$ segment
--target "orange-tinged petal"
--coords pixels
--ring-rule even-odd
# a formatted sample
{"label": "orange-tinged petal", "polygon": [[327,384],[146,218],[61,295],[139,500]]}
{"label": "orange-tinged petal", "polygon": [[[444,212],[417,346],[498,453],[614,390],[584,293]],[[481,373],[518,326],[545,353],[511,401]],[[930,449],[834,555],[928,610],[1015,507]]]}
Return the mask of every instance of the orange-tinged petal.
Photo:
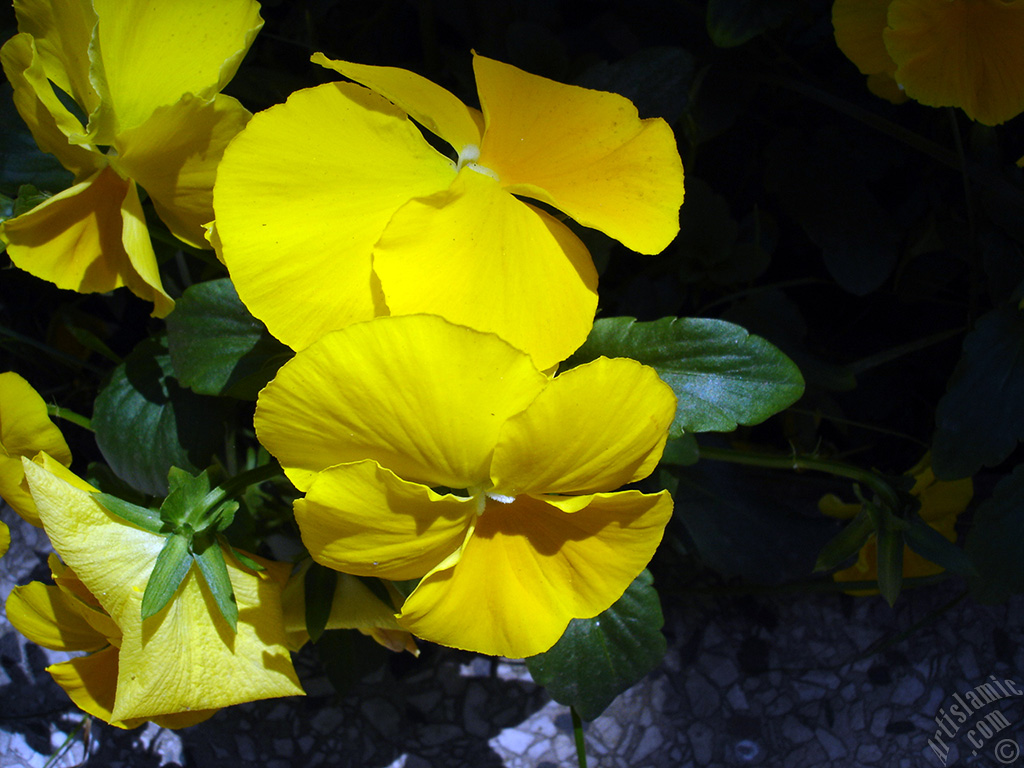
{"label": "orange-tinged petal", "polygon": [[971,118],[989,126],[1007,121],[1024,110],[1024,2],[997,0],[893,0],[889,8],[887,29],[884,34],[886,48],[897,65],[895,77],[910,97],[927,106],[958,106]]}
{"label": "orange-tinged petal", "polygon": [[33,642],[49,649],[67,651],[89,651],[101,649],[108,644],[107,638],[95,630],[80,614],[70,602],[70,598],[57,585],[47,585],[40,582],[32,582],[23,586],[16,586],[8,596],[5,607],[8,619],[19,632]]}
{"label": "orange-tinged petal", "polygon": [[154,313],[160,316],[169,312],[174,303],[162,290],[157,265],[134,183],[119,176],[109,166],[88,179],[50,198],[24,214],[3,222],[0,234],[7,243],[8,253],[16,266],[59,287],[84,293],[109,291],[125,284],[140,297],[154,302]]}
{"label": "orange-tinged petal", "polygon": [[304,498],[295,502],[295,515],[305,544],[314,560],[333,569],[362,576],[375,576],[392,580],[419,578],[458,549],[476,513],[475,500],[451,495],[441,496],[425,486],[405,481],[372,460],[332,467],[318,474]]}
{"label": "orange-tinged petal", "polygon": [[862,74],[869,75],[884,73],[892,74],[896,68],[886,49],[882,34],[886,27],[888,8],[892,0],[835,0],[832,7],[832,21],[836,42],[841,51],[856,65]]}
{"label": "orange-tinged petal", "polygon": [[336,464],[373,459],[405,479],[458,489],[487,483],[492,452],[503,422],[526,407],[548,382],[526,355],[495,336],[452,324],[431,315],[378,318],[329,334],[285,364],[259,396],[255,418],[256,434],[302,491],[308,488],[314,473]]}
{"label": "orange-tinged petal", "polygon": [[663,250],[679,231],[679,209],[683,201],[683,170],[673,131],[662,118],[640,120],[634,104],[620,95],[558,83],[481,56],[474,56],[474,69],[486,124],[479,163],[496,172],[506,189],[553,205],[583,225],[600,230],[638,252],[652,254]]}
{"label": "orange-tinged petal", "polygon": [[557,641],[572,618],[591,618],[611,606],[652,558],[673,508],[669,494],[646,495],[634,491],[595,496],[589,507],[569,515],[531,497],[520,497],[508,505],[490,501],[468,540],[456,565],[429,573],[406,600],[398,622],[418,637],[465,650],[517,658],[546,651]]}
{"label": "orange-tinged petal", "polygon": [[212,199],[217,167],[228,143],[247,123],[251,115],[235,98],[219,95],[211,101],[187,94],[173,105],[158,108],[143,124],[118,135],[119,168],[147,191],[159,215],[175,235],[193,247],[209,248],[203,227],[214,218]]}
{"label": "orange-tinged petal", "polygon": [[223,0],[213,3],[202,0],[177,0],[173,2],[126,2],[122,0],[92,0],[99,19],[98,44],[92,52],[102,60],[93,65],[102,69],[105,77],[106,103],[115,118],[107,124],[118,132],[141,125],[157,108],[177,103],[184,94],[193,94],[202,99],[210,99],[229,82],[263,23],[256,0]]}
{"label": "orange-tinged petal", "polygon": [[0,495],[16,512],[33,525],[41,526],[33,501],[26,485],[21,457],[31,457],[43,450],[66,466],[71,463],[71,452],[58,427],[50,420],[45,402],[26,380],[13,371],[0,374]]}
{"label": "orange-tinged petal", "polygon": [[367,89],[351,83],[333,83],[293,93],[286,102],[256,115],[228,147],[218,171],[213,201],[222,256],[243,302],[283,342],[299,350],[329,331],[387,312],[371,274],[371,250],[396,210],[410,198],[431,194],[448,186],[455,177],[454,165],[427,144],[419,130],[399,109]]}
{"label": "orange-tinged petal", "polygon": [[676,397],[653,369],[626,358],[615,359],[602,358],[565,372],[553,379],[527,409],[513,417],[503,426],[492,464],[491,476],[497,493],[515,496],[524,493],[580,493],[611,490],[649,475],[660,459],[676,409]]}
{"label": "orange-tinged petal", "polygon": [[52,154],[79,179],[94,173],[106,165],[103,156],[94,149],[69,143],[69,136],[78,136],[84,132],[84,126],[60,103],[48,79],[42,58],[29,34],[19,34],[9,40],[0,51],[0,56],[6,76],[13,86],[15,106],[41,149]]}
{"label": "orange-tinged petal", "polygon": [[384,97],[405,111],[412,119],[453,146],[458,154],[468,145],[480,145],[483,125],[478,120],[479,113],[469,108],[450,92],[421,76],[410,71],[393,67],[373,66],[329,59],[321,53],[315,53],[311,60],[367,87]]}
{"label": "orange-tinged petal", "polygon": [[387,305],[393,315],[423,312],[441,315],[450,321],[495,333],[531,355],[539,368],[545,369],[565,359],[583,343],[592,326],[597,304],[597,274],[587,249],[563,223],[508,194],[494,179],[467,168],[462,170],[450,188],[431,197],[412,201],[397,211],[374,250],[374,268],[380,279]]}
{"label": "orange-tinged petal", "polygon": [[96,14],[89,0],[15,0],[14,4],[19,31],[32,36],[47,78],[76,101],[87,115],[98,105],[98,98],[90,79],[89,47],[96,22]]}

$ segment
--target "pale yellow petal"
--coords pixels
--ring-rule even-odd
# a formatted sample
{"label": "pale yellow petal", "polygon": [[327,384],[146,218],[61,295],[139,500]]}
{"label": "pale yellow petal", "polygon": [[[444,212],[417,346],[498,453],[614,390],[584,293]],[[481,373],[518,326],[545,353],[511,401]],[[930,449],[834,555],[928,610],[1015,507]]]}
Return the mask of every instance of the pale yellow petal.
{"label": "pale yellow petal", "polygon": [[683,168],[672,129],[660,118],[641,120],[633,103],[619,95],[558,83],[482,56],[474,56],[474,69],[486,124],[479,162],[495,172],[507,190],[551,204],[583,225],[600,230],[638,252],[652,254],[662,251],[679,232],[679,210],[684,199]]}
{"label": "pale yellow petal", "polygon": [[539,368],[546,369],[564,360],[582,344],[591,329],[597,305],[597,274],[587,249],[563,223],[508,194],[495,180],[468,168],[462,170],[450,188],[431,197],[411,201],[395,214],[374,250],[374,264],[391,314],[431,313],[440,315],[453,322],[494,333],[531,355]]}
{"label": "pale yellow petal", "polygon": [[70,599],[57,585],[47,585],[40,582],[32,582],[23,586],[17,586],[10,592],[5,605],[6,615],[11,624],[23,635],[33,642],[49,649],[65,651],[92,651],[108,646],[107,638],[95,630],[70,603]]}
{"label": "pale yellow petal", "polygon": [[221,257],[229,269],[241,299],[278,339],[299,350],[329,331],[387,312],[370,270],[373,247],[396,210],[409,199],[445,189],[455,177],[454,165],[427,144],[419,130],[395,106],[368,90],[352,83],[334,83],[292,93],[287,102],[257,114],[229,146],[218,169],[214,204]]}

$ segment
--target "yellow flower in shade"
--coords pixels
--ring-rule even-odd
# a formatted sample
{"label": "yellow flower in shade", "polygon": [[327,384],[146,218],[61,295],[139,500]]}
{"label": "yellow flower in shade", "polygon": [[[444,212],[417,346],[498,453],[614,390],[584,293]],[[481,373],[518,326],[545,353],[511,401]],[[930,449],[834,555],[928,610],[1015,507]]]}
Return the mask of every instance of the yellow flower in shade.
{"label": "yellow flower in shade", "polygon": [[11,540],[9,527],[4,523],[0,521],[0,557],[3,557],[9,549]]}
{"label": "yellow flower in shade", "polygon": [[896,101],[900,92],[927,106],[957,106],[974,120],[991,126],[1004,122],[1024,111],[1024,0],[834,0],[833,23],[838,46],[869,78],[869,87],[877,94]]}
{"label": "yellow flower in shade", "polygon": [[611,491],[649,475],[660,458],[675,409],[675,396],[652,369],[628,359],[599,359],[551,378],[540,372],[530,356],[493,335],[452,324],[434,315],[380,318],[325,335],[285,364],[259,397],[255,419],[257,435],[305,496],[294,505],[303,540],[315,561],[343,572],[393,580],[422,579],[401,607],[397,623],[416,636],[445,645],[495,655],[524,657],[545,651],[557,641],[572,618],[593,617],[613,604],[653,556],[673,507],[668,492]]}
{"label": "yellow flower in shade", "polygon": [[[956,540],[955,525],[957,518],[966,508],[973,496],[973,481],[969,478],[952,481],[938,481],[931,468],[930,456],[926,455],[918,464],[906,473],[914,478],[915,482],[910,493],[920,499],[921,505],[918,513],[922,519],[952,543]],[[862,548],[854,565],[833,574],[834,581],[840,582],[877,580],[877,539],[873,534]],[[944,569],[921,556],[908,547],[904,545],[903,560],[903,578],[923,577],[941,573]],[[845,504],[835,496],[829,493],[819,501],[819,508],[824,514],[841,519],[851,519],[861,510],[861,504]],[[878,590],[850,590],[850,595],[878,595]]]}
{"label": "yellow flower in shade", "polygon": [[[328,331],[381,315],[437,314],[459,324],[493,332],[531,354],[542,369],[563,360],[583,342],[592,324],[597,302],[597,275],[587,249],[565,224],[517,195],[552,205],[585,226],[599,229],[640,253],[658,253],[678,232],[678,212],[683,199],[683,170],[672,131],[662,119],[639,120],[635,107],[621,96],[555,82],[478,55],[473,58],[482,114],[426,79],[405,70],[332,61],[317,53],[312,59],[360,83],[331,83],[294,93],[286,102],[257,115],[226,151],[215,189],[215,242],[243,301],[278,339],[301,350]],[[451,145],[454,161],[433,148],[412,120]]]}
{"label": "yellow flower in shade", "polygon": [[[385,603],[358,578],[349,574],[339,573],[325,629],[356,629],[390,650],[397,652],[405,650],[418,657],[419,651],[412,636],[401,628],[397,622],[392,606]],[[306,629],[305,594],[305,576],[309,568],[309,561],[294,572],[285,588],[283,596],[285,626],[288,634],[289,648],[295,652],[311,639]],[[395,603],[400,604],[403,599],[394,587],[388,584],[386,588]]]}
{"label": "yellow flower in shade", "polygon": [[221,615],[213,597],[194,564],[168,605],[143,622],[140,603],[165,537],[140,529],[109,513],[97,501],[90,486],[43,453],[37,463],[23,459],[30,489],[46,532],[55,550],[91,597],[75,592],[101,609],[106,619],[100,632],[111,647],[86,657],[54,677],[81,707],[116,725],[180,715],[179,725],[189,724],[200,713],[247,701],[303,693],[294,672],[286,644],[281,598],[289,566],[252,557],[266,569],[257,573],[247,570],[228,553],[224,557],[238,608],[237,632],[233,632]]}
{"label": "yellow flower in shade", "polygon": [[34,456],[42,450],[65,466],[71,465],[72,455],[58,427],[50,420],[44,400],[26,380],[15,372],[0,373],[0,497],[24,519],[36,526],[41,525],[26,483],[21,458]]}
{"label": "yellow flower in shade", "polygon": [[229,140],[245,125],[250,115],[234,98],[218,94],[234,73],[262,23],[255,0],[148,2],[141,0],[15,0],[20,33],[7,42],[0,53],[5,73],[13,86],[15,103],[42,150],[51,153],[76,176],[74,185],[23,214],[0,224],[0,235],[14,265],[62,288],[83,292],[105,292],[124,285],[141,298],[154,302],[154,315],[165,316],[174,305],[162,286],[141,203],[139,187],[144,188],[161,218],[178,238],[195,247],[206,247],[202,225],[212,219],[212,189],[216,167]]}

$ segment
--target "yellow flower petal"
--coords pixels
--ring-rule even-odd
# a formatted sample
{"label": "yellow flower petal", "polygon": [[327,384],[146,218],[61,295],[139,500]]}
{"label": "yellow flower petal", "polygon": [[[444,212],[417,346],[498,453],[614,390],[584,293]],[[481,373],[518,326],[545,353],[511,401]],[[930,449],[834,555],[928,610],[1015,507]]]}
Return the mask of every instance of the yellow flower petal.
{"label": "yellow flower petal", "polygon": [[676,397],[653,369],[627,358],[615,359],[602,358],[570,370],[554,378],[526,410],[511,418],[503,427],[492,464],[492,478],[497,492],[514,496],[523,493],[579,493],[612,490],[647,476],[659,462],[676,409]]}
{"label": "yellow flower petal", "polygon": [[47,78],[77,102],[87,115],[98,105],[98,98],[90,79],[89,47],[97,18],[92,3],[85,0],[17,0],[14,5],[19,31],[32,36]]}
{"label": "yellow flower petal", "polygon": [[101,649],[109,644],[106,637],[96,631],[69,602],[72,598],[65,595],[60,587],[39,582],[32,582],[23,586],[16,586],[8,596],[5,607],[8,619],[19,632],[33,642],[49,649],[67,651],[89,651]]}
{"label": "yellow flower petal", "polygon": [[251,115],[237,100],[219,94],[211,102],[188,94],[175,104],[159,108],[140,126],[123,132],[118,138],[118,167],[147,191],[159,215],[175,235],[193,247],[209,248],[203,227],[214,218],[212,199],[217,166],[229,141],[245,126]]}
{"label": "yellow flower petal", "polygon": [[79,179],[99,171],[106,163],[99,151],[69,143],[69,136],[78,136],[84,133],[84,126],[60,102],[53,90],[41,55],[37,50],[31,35],[19,34],[9,40],[0,51],[0,56],[6,76],[14,88],[14,103],[19,113],[28,126],[39,147],[44,151],[52,154]]}
{"label": "yellow flower petal", "polygon": [[0,557],[3,557],[9,549],[11,541],[10,530],[6,523],[0,522]]}
{"label": "yellow flower petal", "polygon": [[545,369],[565,359],[582,344],[591,329],[597,304],[597,275],[587,249],[569,229],[552,217],[520,201],[502,189],[494,179],[464,168],[450,189],[428,198],[411,201],[396,213],[374,250],[374,269],[379,276],[388,307],[393,315],[423,312],[441,315],[453,322],[495,333],[530,354],[539,368]]}
{"label": "yellow flower petal", "polygon": [[476,513],[474,500],[449,495],[441,496],[425,486],[404,481],[372,460],[332,467],[318,474],[304,498],[295,502],[295,514],[304,543],[314,560],[333,569],[362,576],[375,576],[392,580],[402,580],[420,577],[459,548]]}
{"label": "yellow flower petal", "polygon": [[887,23],[887,13],[891,0],[835,0],[832,7],[832,21],[836,42],[841,51],[856,65],[862,74],[871,75],[882,73],[892,74],[897,68],[886,49],[883,36]]}
{"label": "yellow flower petal", "polygon": [[496,172],[506,190],[550,203],[587,227],[597,228],[637,252],[653,254],[665,249],[679,231],[679,209],[683,201],[683,169],[672,130],[661,118],[640,120],[633,104],[620,95],[558,83],[481,56],[474,56],[474,69],[486,124],[479,163]]}
{"label": "yellow flower petal", "polygon": [[93,0],[99,22],[98,44],[92,52],[99,54],[106,87],[106,106],[112,110],[117,132],[142,125],[157,108],[177,103],[184,94],[193,94],[202,99],[210,99],[229,82],[263,23],[256,0],[224,0],[214,3],[203,0],[178,0],[172,3],[117,0]]}
{"label": "yellow flower petal", "polygon": [[428,574],[405,602],[398,622],[418,637],[462,649],[517,658],[546,651],[557,641],[572,618],[591,618],[611,606],[652,558],[671,513],[672,501],[667,492],[647,496],[633,491],[596,496],[588,508],[569,515],[531,497],[520,497],[508,506],[490,501],[455,566]]}
{"label": "yellow flower petal", "polygon": [[458,154],[468,145],[479,145],[483,126],[478,120],[478,113],[465,105],[450,92],[421,76],[410,71],[394,67],[372,66],[343,61],[332,60],[320,53],[315,53],[311,60],[315,63],[335,71],[369,88],[387,99],[406,112],[414,120],[453,146]]}
{"label": "yellow flower petal", "polygon": [[884,34],[886,48],[897,65],[895,77],[910,97],[927,106],[958,106],[971,118],[987,125],[1001,124],[1024,111],[1024,3],[1018,1],[990,0],[893,0],[889,8],[887,29]]}
{"label": "yellow flower petal", "polygon": [[257,114],[226,150],[219,170],[213,199],[222,258],[229,269],[241,299],[278,339],[299,350],[329,331],[387,312],[371,277],[371,250],[396,210],[410,198],[428,195],[447,187],[455,177],[454,165],[427,144],[419,130],[395,106],[363,87],[348,83],[335,83],[296,92],[284,103]]}
{"label": "yellow flower petal", "polygon": [[898,105],[904,103],[908,100],[907,94],[895,81],[892,74],[888,73],[871,74],[867,78],[867,86],[870,92],[877,96],[886,100],[893,104]]}
{"label": "yellow flower petal", "polygon": [[487,481],[491,456],[502,423],[534,400],[547,381],[526,355],[497,337],[452,324],[432,315],[380,318],[331,333],[286,363],[259,396],[255,418],[256,434],[302,491],[309,487],[313,474],[334,464],[373,459],[405,479],[458,489]]}
{"label": "yellow flower petal", "polygon": [[20,216],[3,222],[0,233],[8,245],[8,253],[16,266],[59,287],[84,293],[109,291],[126,284],[139,297],[155,302],[154,313],[162,317],[174,304],[162,289],[157,266],[134,183],[120,177],[108,166],[88,179],[52,197]]}
{"label": "yellow flower petal", "polygon": [[24,378],[13,372],[0,373],[0,495],[16,512],[33,525],[40,525],[35,505],[27,488],[21,457],[31,457],[43,450],[66,466],[71,463],[71,453],[59,429],[49,418],[45,401]]}

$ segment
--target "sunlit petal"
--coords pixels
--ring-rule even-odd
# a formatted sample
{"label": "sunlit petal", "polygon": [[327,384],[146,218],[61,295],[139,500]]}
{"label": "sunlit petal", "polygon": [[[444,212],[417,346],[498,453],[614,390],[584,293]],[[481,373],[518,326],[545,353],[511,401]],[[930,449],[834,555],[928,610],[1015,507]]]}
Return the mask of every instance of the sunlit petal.
{"label": "sunlit petal", "polygon": [[674,135],[667,123],[659,118],[640,120],[633,104],[622,96],[559,83],[482,56],[474,56],[474,68],[486,125],[479,163],[496,172],[506,189],[552,204],[583,225],[599,229],[637,252],[658,254],[679,232],[679,209],[683,201],[683,170]]}
{"label": "sunlit petal", "polygon": [[411,201],[396,213],[374,250],[374,268],[379,277],[390,312],[395,315],[422,312],[438,314],[453,322],[495,333],[530,354],[539,368],[545,369],[563,360],[582,344],[591,328],[597,304],[597,275],[587,249],[565,225],[505,192],[494,179],[464,168],[451,188],[428,198]]}
{"label": "sunlit petal", "polygon": [[531,497],[520,497],[507,506],[490,501],[454,568],[435,571],[424,578],[405,602],[398,622],[419,637],[461,649],[517,658],[544,652],[559,639],[571,619],[592,617],[611,606],[652,557],[671,513],[672,503],[668,492],[647,496],[633,491],[596,496],[588,508],[569,515]]}
{"label": "sunlit petal", "polygon": [[421,315],[380,318],[331,333],[287,362],[260,395],[254,419],[259,440],[279,460],[294,483],[302,490],[307,489],[314,473],[335,464],[374,459],[403,478],[451,488],[465,488],[485,481],[501,424],[528,405],[548,381],[526,355],[495,336],[448,323],[439,317]]}
{"label": "sunlit petal", "polygon": [[473,500],[449,495],[441,496],[425,486],[405,481],[371,460],[329,468],[318,474],[305,497],[295,502],[295,515],[305,544],[314,560],[337,570],[358,575],[400,580],[420,577],[458,549],[476,512]]}
{"label": "sunlit petal", "polygon": [[653,369],[626,358],[614,359],[601,358],[558,375],[526,410],[513,417],[503,426],[492,464],[492,480],[498,493],[513,495],[524,493],[576,493],[611,490],[649,475],[659,460],[675,413],[676,399],[671,389],[661,381]]}
{"label": "sunlit petal", "polygon": [[7,618],[20,633],[33,642],[49,649],[67,651],[93,651],[108,645],[107,638],[95,630],[70,603],[70,599],[57,585],[47,585],[40,582],[32,582],[23,586],[16,586],[9,594],[5,607]]}
{"label": "sunlit petal", "polygon": [[1024,111],[1024,2],[997,0],[893,0],[889,8],[887,29],[884,34],[886,48],[897,65],[895,77],[910,97],[926,105],[959,107],[971,118],[988,125],[1000,124]]}
{"label": "sunlit petal", "polygon": [[203,227],[214,218],[212,199],[217,166],[229,141],[245,126],[251,115],[237,100],[220,94],[213,100],[203,100],[189,94],[172,105],[158,108],[141,126],[123,132],[118,138],[119,168],[146,190],[160,216],[175,235],[194,247],[209,248]]}
{"label": "sunlit petal", "polygon": [[173,104],[188,92],[206,100],[220,91],[232,77],[262,24],[256,0],[223,0],[213,3],[202,0],[177,0],[173,2],[125,2],[121,0],[92,0],[100,21],[97,51],[101,58],[109,104],[115,116],[118,131],[139,126],[159,107]]}
{"label": "sunlit petal", "polygon": [[394,67],[373,66],[329,59],[321,53],[315,53],[312,58],[313,62],[335,71],[369,88],[395,104],[421,125],[453,146],[457,154],[468,145],[480,145],[482,125],[478,120],[479,113],[469,108],[447,90],[419,75],[410,71]]}
{"label": "sunlit petal", "polygon": [[371,251],[395,211],[411,197],[427,195],[447,187],[455,177],[454,165],[427,144],[419,130],[400,110],[367,89],[351,83],[334,83],[296,92],[284,103],[258,114],[228,147],[218,171],[214,202],[221,253],[242,300],[278,339],[299,350],[327,332],[387,311],[371,280]]}

